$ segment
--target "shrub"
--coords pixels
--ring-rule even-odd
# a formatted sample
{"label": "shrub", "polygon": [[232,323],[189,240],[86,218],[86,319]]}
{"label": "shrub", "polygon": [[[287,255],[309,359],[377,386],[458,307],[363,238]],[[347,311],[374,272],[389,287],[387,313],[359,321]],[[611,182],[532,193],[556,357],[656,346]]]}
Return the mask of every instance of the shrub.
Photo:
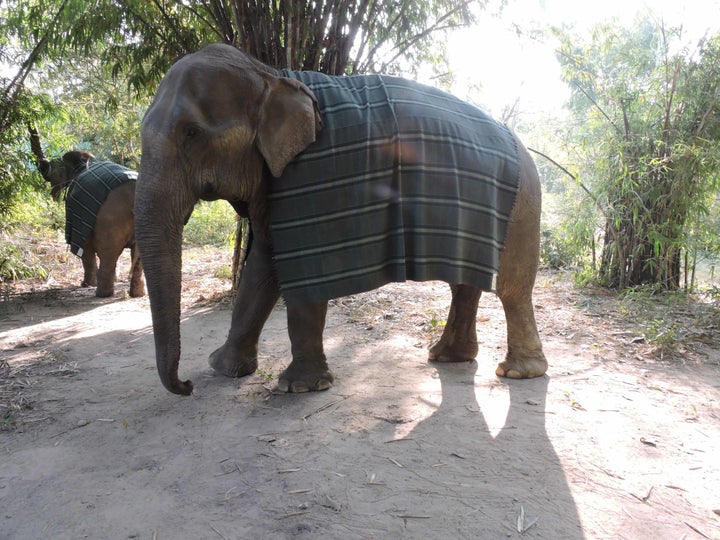
{"label": "shrub", "polygon": [[38,259],[27,248],[27,242],[25,239],[13,238],[5,233],[0,233],[0,282],[10,280],[15,280],[27,278],[43,278],[47,277],[47,272]]}

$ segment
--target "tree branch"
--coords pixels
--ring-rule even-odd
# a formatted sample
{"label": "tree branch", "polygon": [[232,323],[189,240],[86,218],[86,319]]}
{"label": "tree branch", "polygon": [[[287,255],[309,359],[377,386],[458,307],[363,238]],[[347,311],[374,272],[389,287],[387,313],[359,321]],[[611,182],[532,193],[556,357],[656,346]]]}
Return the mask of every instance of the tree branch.
{"label": "tree branch", "polygon": [[574,180],[588,195],[593,201],[597,209],[607,218],[605,211],[597,197],[581,182],[578,176],[573,174],[566,168],[550,157],[546,154],[535,149],[528,147],[528,150],[546,159]]}

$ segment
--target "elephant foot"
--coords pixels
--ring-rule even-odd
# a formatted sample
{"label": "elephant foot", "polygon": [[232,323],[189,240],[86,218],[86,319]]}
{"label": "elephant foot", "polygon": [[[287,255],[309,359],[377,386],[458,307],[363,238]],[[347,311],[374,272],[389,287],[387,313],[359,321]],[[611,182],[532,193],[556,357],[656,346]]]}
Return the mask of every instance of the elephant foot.
{"label": "elephant foot", "polygon": [[209,365],[217,372],[229,377],[238,378],[254,373],[258,367],[257,357],[244,354],[226,343],[211,354],[208,361]]}
{"label": "elephant foot", "polygon": [[96,287],[98,281],[89,279],[85,279],[81,282],[80,286],[83,288]]}
{"label": "elephant foot", "polygon": [[307,366],[308,362],[301,363],[294,360],[279,376],[277,387],[277,391],[288,393],[302,393],[312,391],[321,391],[329,389],[334,381],[334,377],[328,368],[326,360],[323,358],[311,366]]}
{"label": "elephant foot", "polygon": [[135,286],[131,285],[129,292],[129,296],[133,298],[137,298],[145,296],[145,290],[144,286]]}
{"label": "elephant foot", "polygon": [[470,342],[458,342],[449,344],[442,338],[430,348],[428,352],[428,361],[445,363],[456,362],[469,362],[474,361],[479,349],[476,341]]}
{"label": "elephant foot", "polygon": [[496,375],[498,376],[516,379],[520,379],[540,377],[546,373],[548,366],[545,356],[541,352],[531,357],[519,358],[508,353],[504,362],[500,363],[496,369]]}
{"label": "elephant foot", "polygon": [[114,287],[107,288],[105,287],[98,286],[96,289],[95,296],[98,297],[104,298],[113,296],[114,292]]}

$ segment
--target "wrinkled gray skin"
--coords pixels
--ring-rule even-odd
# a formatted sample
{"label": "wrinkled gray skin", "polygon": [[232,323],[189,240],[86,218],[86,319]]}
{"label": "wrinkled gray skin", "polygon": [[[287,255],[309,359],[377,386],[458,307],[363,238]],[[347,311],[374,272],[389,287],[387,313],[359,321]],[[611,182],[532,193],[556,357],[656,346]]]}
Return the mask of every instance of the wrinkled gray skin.
{"label": "wrinkled gray skin", "polygon": [[[321,129],[321,115],[312,92],[300,82],[284,78],[235,48],[215,44],[178,61],[165,76],[144,119],[142,129],[142,160],[136,196],[136,236],[143,258],[153,318],[157,367],[162,383],[170,392],[187,395],[193,391],[191,382],[178,379],[180,348],[181,238],[183,227],[198,200],[225,199],[251,218],[253,241],[238,291],[227,341],[209,357],[211,368],[230,377],[240,377],[256,371],[259,335],[280,294],[273,262],[266,203],[267,183],[277,181],[289,161],[315,140],[316,131]],[[508,351],[505,359],[496,369],[496,374],[513,378],[538,377],[548,369],[536,327],[531,299],[538,261],[541,196],[536,167],[520,143],[520,187],[500,261],[497,292],[506,312]],[[328,389],[333,381],[322,346],[327,302],[303,304],[287,303],[287,316],[293,361],[279,377],[279,390],[297,392]],[[451,285],[452,303],[444,334],[428,353],[430,361],[453,362],[473,360],[478,351],[475,322],[481,290],[467,285]]]}
{"label": "wrinkled gray skin", "polygon": [[[126,182],[111,191],[97,213],[95,227],[86,241],[81,258],[84,270],[83,287],[96,287],[96,297],[108,297],[113,295],[117,261],[125,248],[131,249],[131,263],[129,296],[140,297],[145,295],[142,265],[135,245],[134,234],[134,216],[135,182]],[[51,194],[57,200],[63,191],[88,167],[89,160],[95,156],[87,152],[69,151],[60,159],[38,161],[38,168],[45,180],[51,184]]]}

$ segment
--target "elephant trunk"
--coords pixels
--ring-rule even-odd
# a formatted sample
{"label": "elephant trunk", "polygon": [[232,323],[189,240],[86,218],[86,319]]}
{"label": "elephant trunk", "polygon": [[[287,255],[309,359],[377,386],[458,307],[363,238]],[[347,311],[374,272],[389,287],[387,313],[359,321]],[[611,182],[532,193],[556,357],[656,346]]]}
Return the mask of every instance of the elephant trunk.
{"label": "elephant trunk", "polygon": [[147,290],[149,295],[153,325],[157,368],[162,383],[167,390],[175,394],[188,395],[192,393],[193,387],[192,382],[179,380],[178,373],[180,354],[180,308],[182,260],[181,249],[184,218],[190,214],[194,204],[191,200],[176,193],[169,195],[167,190],[158,189],[155,177],[145,174],[141,167],[135,198],[135,235],[145,273]]}
{"label": "elephant trunk", "polygon": [[[36,166],[45,181],[51,182],[51,178],[49,177],[50,167],[50,163],[43,151],[39,133],[36,127],[32,122],[28,122],[27,124],[29,135],[31,151],[36,159]],[[58,198],[54,195],[53,193],[53,198]]]}

